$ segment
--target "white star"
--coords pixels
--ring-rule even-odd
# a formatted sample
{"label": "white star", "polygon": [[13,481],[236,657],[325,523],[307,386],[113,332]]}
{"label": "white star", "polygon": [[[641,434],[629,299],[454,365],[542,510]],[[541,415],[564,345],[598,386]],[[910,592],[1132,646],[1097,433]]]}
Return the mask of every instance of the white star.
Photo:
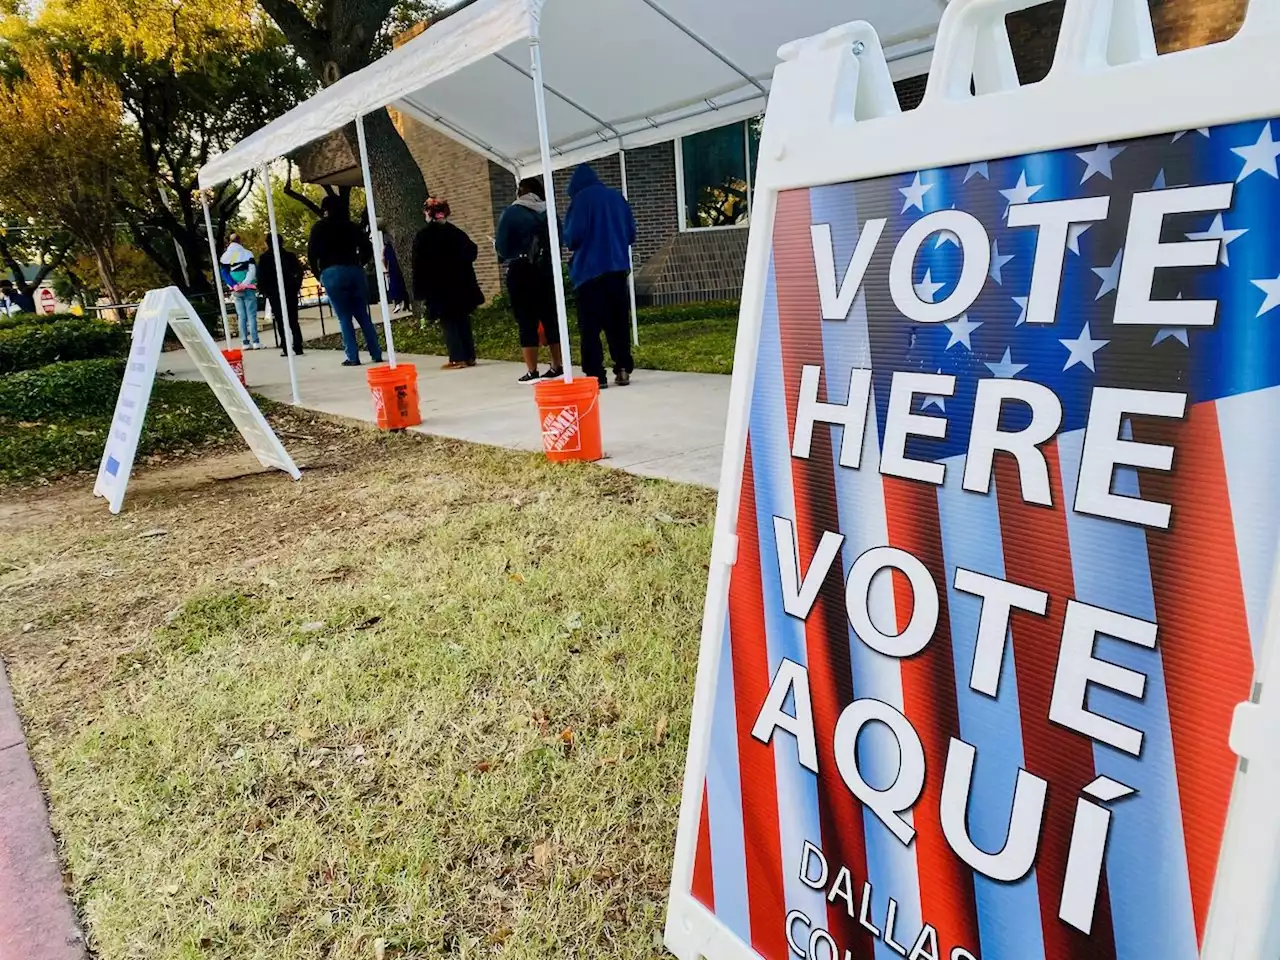
{"label": "white star", "polygon": [[923,303],[934,303],[937,291],[944,287],[946,283],[936,283],[931,281],[931,270],[926,270],[925,276],[921,282],[914,284],[914,289],[917,296]]}
{"label": "white star", "polygon": [[907,188],[899,188],[899,192],[905,197],[901,213],[905,213],[914,206],[924,212],[924,197],[935,185],[931,183],[922,183],[920,174],[916,172],[912,185]]}
{"label": "white star", "polygon": [[1152,345],[1155,346],[1168,339],[1175,339],[1182,343],[1185,347],[1189,347],[1189,343],[1188,332],[1186,328],[1161,328],[1156,334]]}
{"label": "white star", "polygon": [[1028,297],[1012,297],[1013,301],[1019,306],[1021,312],[1015,323],[1015,327],[1025,323],[1027,314]]}
{"label": "white star", "polygon": [[1122,153],[1125,147],[1112,148],[1106,143],[1101,143],[1094,150],[1077,153],[1077,157],[1086,162],[1086,168],[1080,182],[1083,184],[1096,174],[1100,174],[1109,179],[1113,179],[1112,168],[1112,161]]}
{"label": "white star", "polygon": [[[932,395],[926,395],[923,400],[922,411],[927,410],[932,406],[936,406],[941,412],[945,413],[945,397]],[[940,368],[935,372],[940,375],[942,372]]]}
{"label": "white star", "polygon": [[1253,280],[1252,284],[1262,290],[1266,296],[1255,317],[1261,317],[1280,305],[1280,276],[1274,279]]}
{"label": "white star", "polygon": [[963,345],[966,349],[973,351],[969,336],[984,323],[970,321],[967,314],[963,314],[955,320],[944,324],[950,333],[950,340],[946,348],[948,350],[958,344]]}
{"label": "white star", "polygon": [[1079,241],[1080,237],[1092,227],[1093,223],[1071,223],[1068,228],[1067,245],[1068,249],[1076,255],[1080,255]]}
{"label": "white star", "polygon": [[1094,273],[1103,281],[1094,300],[1099,300],[1109,293],[1117,290],[1121,269],[1123,254],[1123,249],[1121,249],[1110,266],[1092,268]]}
{"label": "white star", "polygon": [[1244,159],[1245,164],[1236,182],[1241,182],[1253,173],[1259,171],[1265,172],[1273,178],[1280,179],[1276,159],[1280,152],[1280,145],[1272,139],[1271,126],[1269,121],[1264,127],[1256,143],[1250,146],[1232,148],[1232,152]]}
{"label": "white star", "polygon": [[[941,230],[939,234],[938,238],[935,244],[935,249],[938,249],[947,244],[951,244],[960,247],[961,243],[958,235],[952,231],[948,230]],[[951,209],[956,209],[956,205],[953,203]]]}
{"label": "white star", "polygon": [[982,162],[970,164],[967,171],[963,182],[966,183],[975,175],[980,176],[989,181],[989,165],[986,161]]}
{"label": "white star", "polygon": [[1091,338],[1090,324],[1086,322],[1079,336],[1075,340],[1065,339],[1060,339],[1060,343],[1070,351],[1070,355],[1063,369],[1067,370],[1079,363],[1086,365],[1090,371],[1095,371],[1094,354],[1111,341],[1096,339]]}
{"label": "white star", "polygon": [[1002,270],[1015,256],[1009,255],[1002,256],[999,251],[998,240],[992,240],[991,265],[989,275],[997,283],[1002,285]]}
{"label": "white star", "polygon": [[1215,218],[1209,230],[1201,232],[1185,234],[1188,240],[1212,240],[1221,241],[1219,261],[1223,266],[1229,266],[1228,245],[1248,232],[1248,229],[1228,230],[1224,229],[1223,216],[1220,212]]}
{"label": "white star", "polygon": [[1156,178],[1152,186],[1152,190],[1161,190],[1166,188],[1167,184],[1165,170],[1161,169],[1158,173]]}
{"label": "white star", "polygon": [[1206,138],[1210,138],[1210,133],[1209,128],[1197,128],[1193,131],[1182,131],[1175,134],[1172,139],[1172,142],[1177,142],[1178,140],[1192,132],[1198,133]]}
{"label": "white star", "polygon": [[1008,207],[1017,204],[1022,204],[1030,202],[1031,198],[1042,189],[1044,185],[1027,185],[1025,169],[1020,175],[1017,185],[1012,188],[999,191],[1009,202],[1005,212],[1007,217]]}
{"label": "white star", "polygon": [[986,365],[995,377],[1005,379],[1015,378],[1019,373],[1026,368],[1027,364],[1019,364],[1012,362],[1010,349],[1006,348],[1002,360],[998,363],[987,362]]}

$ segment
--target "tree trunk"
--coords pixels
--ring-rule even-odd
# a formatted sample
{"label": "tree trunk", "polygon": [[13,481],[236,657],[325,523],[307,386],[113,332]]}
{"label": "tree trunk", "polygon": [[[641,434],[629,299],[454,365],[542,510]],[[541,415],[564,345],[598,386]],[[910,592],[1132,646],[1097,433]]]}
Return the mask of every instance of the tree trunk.
{"label": "tree trunk", "polygon": [[[421,170],[384,108],[365,116],[365,131],[369,155],[370,179],[380,223],[394,248],[403,274],[409,269],[408,258],[411,254],[414,237],[423,224],[423,209],[428,192]],[[357,136],[353,125],[343,130],[353,154],[358,157]],[[362,211],[352,211],[353,219],[358,219]]]}
{"label": "tree trunk", "polygon": [[121,304],[122,300],[116,283],[114,258],[110,249],[97,248],[93,251],[103,291],[111,304]]}

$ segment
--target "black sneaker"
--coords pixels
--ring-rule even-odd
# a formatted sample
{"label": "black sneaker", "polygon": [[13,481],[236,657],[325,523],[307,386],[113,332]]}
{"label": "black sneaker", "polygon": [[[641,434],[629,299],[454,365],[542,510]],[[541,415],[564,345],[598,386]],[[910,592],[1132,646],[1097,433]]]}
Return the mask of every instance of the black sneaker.
{"label": "black sneaker", "polygon": [[562,377],[564,372],[562,368],[549,368],[547,372],[542,375],[542,379],[554,379]]}
{"label": "black sneaker", "polygon": [[616,385],[621,386],[628,386],[631,382],[631,378],[630,373],[624,370],[620,370],[616,372],[615,381]]}
{"label": "black sneaker", "polygon": [[350,367],[360,366],[361,362],[358,360],[348,360],[344,359],[341,366]]}
{"label": "black sneaker", "polygon": [[600,390],[604,390],[608,388],[609,382],[607,376],[602,376],[597,378]]}
{"label": "black sneaker", "polygon": [[528,371],[518,379],[517,383],[530,384],[536,382],[543,377],[536,371]]}

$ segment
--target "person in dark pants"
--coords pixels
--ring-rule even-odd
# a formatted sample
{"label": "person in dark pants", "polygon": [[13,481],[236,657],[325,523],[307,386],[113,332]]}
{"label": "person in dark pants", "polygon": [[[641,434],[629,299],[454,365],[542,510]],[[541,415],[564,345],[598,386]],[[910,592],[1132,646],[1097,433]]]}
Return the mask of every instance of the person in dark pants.
{"label": "person in dark pants", "polygon": [[607,340],[617,386],[628,385],[634,368],[628,325],[630,309],[628,286],[630,267],[629,249],[636,239],[636,222],[629,204],[619,191],[604,185],[590,166],[584,163],[576,169],[569,185],[570,204],[565,221],[565,241],[572,254],[569,272],[577,294],[579,328],[581,337],[581,362],[584,374],[597,377],[602,388],[609,386],[600,339],[602,332]]}
{"label": "person in dark pants", "polygon": [[344,366],[360,366],[359,350],[354,325],[358,322],[373,363],[382,363],[382,350],[369,310],[369,289],[362,265],[372,260],[372,245],[357,225],[350,220],[346,206],[338,196],[325,196],[321,206],[322,217],[313,227],[308,242],[308,261],[313,272],[319,279],[339,320],[345,352]]}
{"label": "person in dark pants", "polygon": [[440,323],[445,338],[449,359],[442,369],[459,369],[476,365],[476,351],[471,322],[471,313],[485,301],[477,280],[474,266],[478,253],[476,245],[462,229],[449,221],[450,207],[444,199],[429,198],[424,208],[427,223],[414,237],[412,268],[415,299],[424,302],[431,318]]}
{"label": "person in dark pants", "polygon": [[[278,275],[276,268],[274,246],[269,242],[258,260],[258,287],[264,294],[271,306],[276,337],[281,347],[281,356],[288,356],[285,334],[285,319],[287,314],[288,329],[294,355],[299,356],[304,353],[302,336],[299,324],[298,304],[304,272],[301,262],[295,254],[285,248],[283,236],[277,235],[283,269]],[[285,302],[281,303],[278,276],[283,278]]]}
{"label": "person in dark pants", "polygon": [[[536,177],[519,181],[515,202],[504,210],[500,218],[495,241],[497,256],[507,268],[506,279],[508,294],[516,321],[526,372],[518,381],[526,384],[562,376],[563,369],[546,203],[543,181]],[[540,325],[553,363],[544,375],[539,372]]]}

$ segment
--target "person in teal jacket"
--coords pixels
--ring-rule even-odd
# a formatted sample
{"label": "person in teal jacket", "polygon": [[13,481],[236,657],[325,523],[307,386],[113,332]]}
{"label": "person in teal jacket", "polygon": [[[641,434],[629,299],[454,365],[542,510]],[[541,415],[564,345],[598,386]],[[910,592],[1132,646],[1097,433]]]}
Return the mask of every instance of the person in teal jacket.
{"label": "person in teal jacket", "polygon": [[628,386],[634,366],[629,333],[630,300],[627,279],[630,271],[630,248],[636,238],[636,220],[629,204],[619,191],[603,184],[591,166],[584,164],[575,169],[569,188],[570,203],[565,222],[565,243],[572,254],[570,277],[576,290],[581,348],[581,364],[585,375],[597,377],[601,388],[609,386],[600,337],[602,332],[607,340],[617,386]]}

